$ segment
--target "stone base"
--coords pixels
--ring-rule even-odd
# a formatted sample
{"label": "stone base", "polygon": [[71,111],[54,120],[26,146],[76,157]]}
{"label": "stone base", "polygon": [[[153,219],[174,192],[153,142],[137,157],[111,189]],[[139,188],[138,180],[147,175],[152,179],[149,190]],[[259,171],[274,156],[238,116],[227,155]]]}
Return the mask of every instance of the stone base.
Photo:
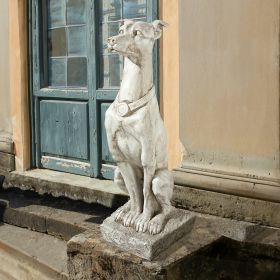
{"label": "stone base", "polygon": [[186,214],[185,211],[173,208],[175,209],[170,213],[170,217],[165,226],[164,230],[158,234],[154,235],[150,235],[148,232],[144,233],[137,232],[134,228],[130,227],[124,227],[121,223],[115,222],[114,217],[116,212],[106,219],[101,226],[101,232],[104,239],[109,242],[113,243],[123,250],[127,251],[140,257],[148,260],[152,260],[161,253],[168,249],[170,246],[181,238],[187,233],[192,230],[193,225],[195,218],[195,216],[191,214]]}

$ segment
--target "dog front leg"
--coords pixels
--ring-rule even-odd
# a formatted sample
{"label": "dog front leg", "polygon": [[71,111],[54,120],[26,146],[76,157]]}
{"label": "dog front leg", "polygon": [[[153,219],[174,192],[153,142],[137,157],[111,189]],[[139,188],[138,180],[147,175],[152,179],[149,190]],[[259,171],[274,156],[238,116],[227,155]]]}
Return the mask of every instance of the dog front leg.
{"label": "dog front leg", "polygon": [[152,182],[155,172],[156,165],[155,154],[153,147],[155,146],[149,141],[145,141],[142,146],[142,151],[141,158],[143,169],[144,180],[143,181],[143,192],[144,200],[143,211],[141,215],[135,224],[136,231],[144,232],[148,229],[148,224],[156,211],[157,213],[159,209],[159,205],[152,190]]}
{"label": "dog front leg", "polygon": [[118,162],[118,167],[121,173],[123,178],[130,197],[130,207],[129,212],[128,210],[126,214],[124,214],[122,219],[125,226],[132,226],[142,211],[143,207],[143,194],[140,185],[139,177],[137,176],[137,172],[136,167],[134,167],[130,164],[127,162]]}

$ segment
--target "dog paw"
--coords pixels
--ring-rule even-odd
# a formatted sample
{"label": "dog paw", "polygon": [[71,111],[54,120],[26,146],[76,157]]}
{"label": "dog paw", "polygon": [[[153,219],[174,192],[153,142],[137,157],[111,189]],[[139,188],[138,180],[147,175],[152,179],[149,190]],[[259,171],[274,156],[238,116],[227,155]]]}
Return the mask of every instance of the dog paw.
{"label": "dog paw", "polygon": [[150,217],[144,214],[141,214],[137,220],[136,219],[135,226],[135,230],[138,232],[143,232],[143,233],[147,231],[149,222],[150,221]]}
{"label": "dog paw", "polygon": [[130,201],[128,201],[128,202],[117,210],[115,214],[115,221],[118,222],[118,221],[122,222],[125,216],[130,210]]}
{"label": "dog paw", "polygon": [[160,214],[159,214],[153,218],[149,223],[148,228],[150,234],[153,235],[160,233],[163,230],[166,219],[164,215]]}
{"label": "dog paw", "polygon": [[123,221],[123,225],[127,227],[128,227],[132,226],[135,220],[135,216],[137,216],[137,213],[133,211],[130,211],[124,216]]}
{"label": "dog paw", "polygon": [[130,223],[130,227],[131,225],[132,227],[136,224],[135,223],[139,217],[141,213],[142,212],[136,212],[132,218]]}

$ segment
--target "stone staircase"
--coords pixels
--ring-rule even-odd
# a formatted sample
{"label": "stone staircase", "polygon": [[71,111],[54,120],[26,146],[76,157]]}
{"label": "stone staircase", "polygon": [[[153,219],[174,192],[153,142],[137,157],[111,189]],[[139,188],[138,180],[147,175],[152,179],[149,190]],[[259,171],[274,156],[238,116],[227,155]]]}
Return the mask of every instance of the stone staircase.
{"label": "stone staircase", "polygon": [[26,280],[48,280],[59,279],[64,280],[68,279],[66,246],[66,242],[62,240],[49,235],[40,233],[19,227],[2,223],[0,226],[0,279],[3,280],[15,279]]}
{"label": "stone staircase", "polygon": [[78,201],[72,201],[66,198],[54,198],[48,195],[41,196],[30,191],[13,190],[0,191],[0,218],[1,222],[0,227],[0,279],[36,280],[40,279],[68,279],[67,262],[67,241],[72,237],[85,231],[89,230],[93,233],[97,231],[104,218],[110,214],[112,210],[96,204],[93,205]]}
{"label": "stone staircase", "polygon": [[151,262],[139,258],[121,250],[116,247],[105,242],[101,237],[99,227],[102,222],[113,210],[97,204],[90,204],[61,197],[55,198],[49,195],[39,195],[31,191],[24,191],[16,189],[0,190],[0,219],[2,223],[0,227],[0,279],[78,279],[192,279],[196,280],[215,279],[225,280],[246,279],[254,280],[267,279],[280,279],[280,229],[269,227],[196,213],[196,217],[191,231],[168,250]]}

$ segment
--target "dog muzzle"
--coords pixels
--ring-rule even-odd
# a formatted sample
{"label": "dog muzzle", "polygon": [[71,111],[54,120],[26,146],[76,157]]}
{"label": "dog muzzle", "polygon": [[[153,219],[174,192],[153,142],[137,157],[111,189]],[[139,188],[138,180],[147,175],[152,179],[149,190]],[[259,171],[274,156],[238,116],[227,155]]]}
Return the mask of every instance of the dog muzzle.
{"label": "dog muzzle", "polygon": [[154,86],[153,86],[146,95],[136,101],[128,103],[124,102],[119,102],[117,99],[114,101],[116,110],[119,116],[124,117],[135,111],[139,109],[148,103],[155,95],[155,91]]}

